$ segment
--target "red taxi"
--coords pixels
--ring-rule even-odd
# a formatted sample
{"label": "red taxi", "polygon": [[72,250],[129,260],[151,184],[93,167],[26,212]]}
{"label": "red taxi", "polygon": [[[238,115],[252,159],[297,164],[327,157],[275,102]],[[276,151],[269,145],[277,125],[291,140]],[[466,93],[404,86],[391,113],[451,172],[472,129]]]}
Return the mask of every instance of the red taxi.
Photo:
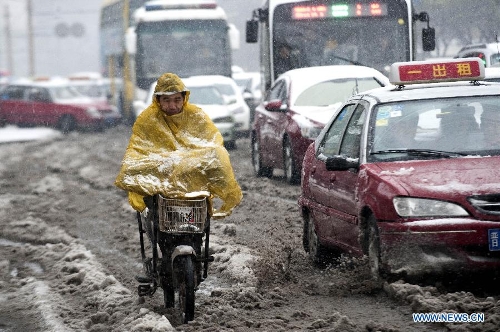
{"label": "red taxi", "polygon": [[370,67],[354,65],[333,65],[302,68],[290,70],[280,75],[268,92],[264,100],[256,109],[251,133],[252,145],[252,158],[255,176],[272,177],[274,168],[283,170],[287,182],[291,184],[300,183],[301,166],[306,149],[315,139],[323,127],[346,99],[354,93],[389,85],[387,77],[380,72]]}
{"label": "red taxi", "polygon": [[80,93],[69,85],[66,80],[53,79],[36,81],[26,80],[11,83],[0,91],[0,125],[10,124],[36,126],[42,125],[55,127],[64,132],[68,132],[78,128],[85,129],[101,130],[119,123],[121,119],[121,115],[117,108],[106,101],[96,101]]}
{"label": "red taxi", "polygon": [[437,62],[420,61],[392,64],[389,78],[393,86],[376,89],[351,97],[325,127],[306,153],[303,163],[301,194],[299,199],[304,223],[303,245],[315,262],[324,259],[327,252],[346,252],[358,256],[367,255],[374,278],[387,274],[411,274],[467,269],[491,269],[500,267],[500,135],[500,84],[483,81],[485,70],[480,58],[446,60]]}

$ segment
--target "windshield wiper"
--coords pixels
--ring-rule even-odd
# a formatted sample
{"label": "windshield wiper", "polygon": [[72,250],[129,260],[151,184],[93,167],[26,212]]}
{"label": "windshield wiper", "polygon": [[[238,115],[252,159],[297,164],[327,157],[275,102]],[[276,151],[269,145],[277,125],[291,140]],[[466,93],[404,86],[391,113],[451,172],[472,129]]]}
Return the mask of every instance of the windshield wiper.
{"label": "windshield wiper", "polygon": [[404,153],[415,156],[437,156],[447,158],[458,157],[467,155],[466,153],[454,152],[436,150],[428,149],[386,149],[388,150],[383,150],[371,152],[370,155],[381,154]]}
{"label": "windshield wiper", "polygon": [[353,65],[365,66],[364,64],[354,60],[340,56],[338,56],[334,54],[329,54],[328,56],[331,58],[344,61]]}

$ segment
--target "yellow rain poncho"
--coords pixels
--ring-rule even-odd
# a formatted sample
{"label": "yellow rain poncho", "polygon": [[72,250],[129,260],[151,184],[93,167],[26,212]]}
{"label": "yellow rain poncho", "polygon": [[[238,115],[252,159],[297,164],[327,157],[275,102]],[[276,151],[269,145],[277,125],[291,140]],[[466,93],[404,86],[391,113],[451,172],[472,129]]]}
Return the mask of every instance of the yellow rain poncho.
{"label": "yellow rain poncho", "polygon": [[160,194],[165,197],[181,198],[188,193],[206,191],[221,199],[222,203],[218,211],[211,211],[216,214],[229,215],[234,207],[238,205],[242,198],[242,192],[235,178],[227,150],[223,147],[223,137],[208,116],[198,107],[189,103],[189,93],[180,78],[176,74],[166,73],[159,78],[154,92],[175,92],[186,91],[183,109],[181,113],[169,116],[162,111],[154,94],[152,104],[139,115],[132,129],[132,134],[122,162],[121,168],[115,182],[116,186],[129,192],[129,201],[134,210],[141,211],[146,207],[142,197],[149,195]]}

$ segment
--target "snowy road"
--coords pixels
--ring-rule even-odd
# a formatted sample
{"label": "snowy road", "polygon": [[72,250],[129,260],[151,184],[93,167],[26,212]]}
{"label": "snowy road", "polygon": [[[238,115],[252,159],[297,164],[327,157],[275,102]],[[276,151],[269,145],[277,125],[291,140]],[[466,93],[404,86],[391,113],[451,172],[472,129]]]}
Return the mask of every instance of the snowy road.
{"label": "snowy road", "polygon": [[[44,140],[4,143],[0,149],[0,228],[0,331],[306,331],[497,331],[500,324],[500,293],[491,276],[458,276],[421,285],[406,282],[376,283],[371,280],[364,260],[345,258],[337,265],[318,268],[309,263],[301,245],[302,225],[296,201],[300,187],[287,185],[278,176],[271,179],[253,177],[251,168],[248,139],[242,139],[231,156],[236,175],[244,193],[243,202],[230,217],[214,223],[211,249],[216,261],[210,265],[208,278],[197,293],[197,304],[194,322],[181,324],[176,310],[163,308],[161,288],[153,297],[137,297],[134,275],[141,270],[138,236],[134,212],[128,205],[125,193],[112,186],[130,133],[130,128],[121,126],[102,133],[73,133],[67,136],[53,135]],[[414,323],[412,317],[415,312],[484,313],[485,323]]]}

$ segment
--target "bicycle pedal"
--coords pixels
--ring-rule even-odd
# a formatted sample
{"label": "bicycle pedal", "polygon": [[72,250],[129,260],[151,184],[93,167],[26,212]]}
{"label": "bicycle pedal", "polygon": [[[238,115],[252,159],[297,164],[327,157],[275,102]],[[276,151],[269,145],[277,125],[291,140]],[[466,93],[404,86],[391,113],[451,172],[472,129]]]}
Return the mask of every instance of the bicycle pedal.
{"label": "bicycle pedal", "polygon": [[153,278],[143,275],[136,275],[135,278],[139,283],[143,283],[148,284],[146,283],[151,283],[153,282]]}

